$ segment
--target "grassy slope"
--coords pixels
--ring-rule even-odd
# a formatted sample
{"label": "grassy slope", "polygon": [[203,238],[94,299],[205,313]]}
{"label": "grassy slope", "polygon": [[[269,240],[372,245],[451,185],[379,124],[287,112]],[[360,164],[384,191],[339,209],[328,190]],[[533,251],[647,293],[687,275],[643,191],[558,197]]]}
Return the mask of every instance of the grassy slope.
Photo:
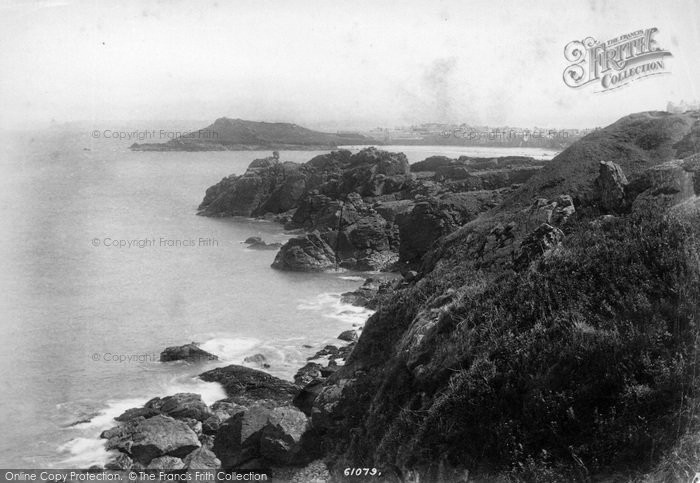
{"label": "grassy slope", "polygon": [[624,217],[612,227],[592,227],[583,215],[569,227],[563,246],[551,257],[523,272],[480,270],[471,253],[474,231],[499,221],[518,219],[513,213],[536,197],[568,193],[582,196],[593,181],[600,159],[615,160],[630,174],[677,156],[678,145],[697,146],[696,140],[690,137],[693,116],[644,113],[627,117],[573,145],[554,160],[546,172],[526,184],[503,208],[494,210],[451,237],[425,267],[429,271],[420,282],[394,294],[371,319],[340,378],[357,378],[336,409],[345,418],[329,432],[328,443],[340,466],[376,464],[397,472],[410,468],[419,468],[428,482],[439,478],[436,462],[525,480],[560,481],[618,472],[630,475],[652,464],[679,439],[683,428],[695,428],[693,411],[698,389],[694,376],[700,280],[698,219],[679,224],[665,219]]}
{"label": "grassy slope", "polygon": [[700,117],[700,113],[674,114],[663,112],[643,112],[624,117],[604,129],[589,134],[566,149],[556,157],[534,178],[527,183],[501,206],[501,210],[509,210],[516,206],[527,204],[535,197],[549,198],[558,194],[570,194],[575,200],[589,190],[598,172],[598,165],[601,160],[612,161],[620,165],[629,178],[649,167],[674,158],[680,153],[678,144],[690,131],[695,121]]}

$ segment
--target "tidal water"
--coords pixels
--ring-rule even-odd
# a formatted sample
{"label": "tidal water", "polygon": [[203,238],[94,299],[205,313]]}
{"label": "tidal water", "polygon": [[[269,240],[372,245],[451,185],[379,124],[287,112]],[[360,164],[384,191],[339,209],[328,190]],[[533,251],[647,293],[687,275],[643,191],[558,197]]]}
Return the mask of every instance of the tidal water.
{"label": "tidal water", "polygon": [[[241,363],[246,356],[262,353],[269,360],[271,374],[290,379],[306,358],[327,343],[338,344],[337,334],[365,321],[369,311],[339,303],[339,293],[355,289],[366,274],[343,272],[318,274],[284,273],[269,268],[276,252],[250,250],[241,242],[249,236],[260,236],[269,242],[283,242],[290,236],[276,223],[246,219],[212,219],[194,215],[206,188],[231,173],[241,174],[252,160],[269,155],[264,152],[161,153],[128,151],[128,140],[93,139],[87,131],[56,130],[2,134],[0,153],[0,333],[3,345],[0,355],[0,417],[3,433],[0,443],[0,468],[82,467],[104,463],[108,457],[98,436],[122,410],[145,403],[150,398],[186,391],[200,393],[210,403],[225,396],[219,385],[200,382],[193,376],[218,365]],[[406,153],[411,163],[435,154],[485,156],[520,154],[549,159],[555,153],[540,149],[500,149],[408,146],[383,148]],[[162,348],[193,341],[219,356],[221,361],[197,365],[157,362]],[[303,162],[322,152],[282,151],[281,159]]]}

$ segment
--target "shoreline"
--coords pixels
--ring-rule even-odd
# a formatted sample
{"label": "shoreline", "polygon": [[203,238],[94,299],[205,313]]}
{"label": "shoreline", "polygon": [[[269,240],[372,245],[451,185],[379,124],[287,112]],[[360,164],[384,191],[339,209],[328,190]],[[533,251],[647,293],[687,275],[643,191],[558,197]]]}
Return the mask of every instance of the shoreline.
{"label": "shoreline", "polygon": [[[248,353],[241,361],[231,362],[217,358],[202,365],[197,370],[200,374],[185,377],[195,391],[198,386],[211,384],[202,378],[202,374],[232,367],[268,374],[270,378],[295,385],[300,394],[310,382],[321,382],[334,373],[344,363],[355,344],[365,322],[375,311],[368,311],[360,326],[356,321],[334,339],[328,338],[317,340],[315,344],[316,350],[295,368],[295,376],[280,378],[269,373],[270,367],[262,353],[255,353],[254,346],[245,352]],[[132,410],[137,410],[156,398],[164,398],[187,394],[170,391],[150,398],[146,396],[121,400],[106,401],[106,407],[95,414],[69,425],[72,429],[83,429],[94,427],[102,433],[99,438],[94,438],[103,446],[107,443],[102,435],[110,429],[121,426],[124,422],[119,420],[120,416]],[[108,448],[103,448],[105,457],[95,459],[89,469],[122,470],[126,467],[116,467],[124,463],[123,452],[116,455]],[[228,399],[225,391],[217,396],[216,387],[224,387],[218,382],[206,393],[194,393],[211,407]],[[89,448],[90,438],[76,437],[61,445],[59,451],[66,451],[73,447],[94,453],[96,448]],[[335,294],[339,307],[369,310],[362,305],[355,305],[343,298],[357,291],[342,294]],[[191,367],[199,365],[203,362],[197,359],[184,363]],[[344,312],[324,314],[324,317],[336,318]],[[354,279],[371,280],[357,275],[348,275]],[[77,455],[64,461],[81,459]],[[208,342],[204,342],[196,345],[206,347]],[[304,344],[303,349],[311,349],[310,345]],[[325,293],[318,293],[320,298]],[[184,362],[173,362],[178,365]],[[158,364],[170,363],[162,361]]]}

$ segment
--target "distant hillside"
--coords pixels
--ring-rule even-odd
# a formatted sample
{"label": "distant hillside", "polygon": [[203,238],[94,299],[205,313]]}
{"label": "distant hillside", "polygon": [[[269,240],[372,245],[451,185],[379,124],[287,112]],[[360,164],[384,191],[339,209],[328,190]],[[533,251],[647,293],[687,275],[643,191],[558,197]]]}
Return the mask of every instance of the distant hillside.
{"label": "distant hillside", "polygon": [[200,130],[191,132],[165,143],[148,143],[142,144],[136,143],[131,146],[131,150],[144,151],[211,151],[234,150],[307,149],[320,149],[334,148],[340,145],[359,144],[377,144],[377,142],[364,136],[355,134],[334,134],[318,132],[291,123],[275,123],[248,121],[239,119],[231,119],[223,117],[218,119],[212,124]]}
{"label": "distant hillside", "polygon": [[602,129],[589,134],[573,144],[557,156],[536,176],[531,179],[502,206],[501,210],[510,208],[514,205],[528,204],[536,197],[547,198],[564,193],[570,194],[575,200],[590,189],[593,181],[598,174],[600,160],[611,161],[619,165],[628,176],[638,173],[650,167],[672,159],[680,159],[700,150],[700,111],[694,111],[674,114],[658,111],[631,114]]}

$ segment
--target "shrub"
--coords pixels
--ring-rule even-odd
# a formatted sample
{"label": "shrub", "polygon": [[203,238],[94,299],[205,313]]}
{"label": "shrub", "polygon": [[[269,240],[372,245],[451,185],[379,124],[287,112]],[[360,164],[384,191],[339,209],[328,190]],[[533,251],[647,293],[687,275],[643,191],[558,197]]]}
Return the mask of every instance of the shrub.
{"label": "shrub", "polygon": [[531,479],[536,467],[542,480],[585,479],[596,473],[615,471],[635,472],[659,459],[684,432],[695,429],[694,401],[698,398],[697,353],[700,282],[698,225],[662,217],[630,215],[604,227],[582,224],[574,228],[561,247],[523,271],[502,273],[494,279],[468,269],[458,261],[450,269],[447,263],[374,317],[392,320],[402,328],[391,335],[393,341],[409,325],[402,316],[425,317],[432,307],[442,307],[438,321],[426,335],[420,357],[395,354],[394,361],[383,368],[382,385],[366,392],[371,401],[365,429],[375,434],[376,458],[389,465],[416,467],[445,459],[452,465],[506,472],[514,479]]}

